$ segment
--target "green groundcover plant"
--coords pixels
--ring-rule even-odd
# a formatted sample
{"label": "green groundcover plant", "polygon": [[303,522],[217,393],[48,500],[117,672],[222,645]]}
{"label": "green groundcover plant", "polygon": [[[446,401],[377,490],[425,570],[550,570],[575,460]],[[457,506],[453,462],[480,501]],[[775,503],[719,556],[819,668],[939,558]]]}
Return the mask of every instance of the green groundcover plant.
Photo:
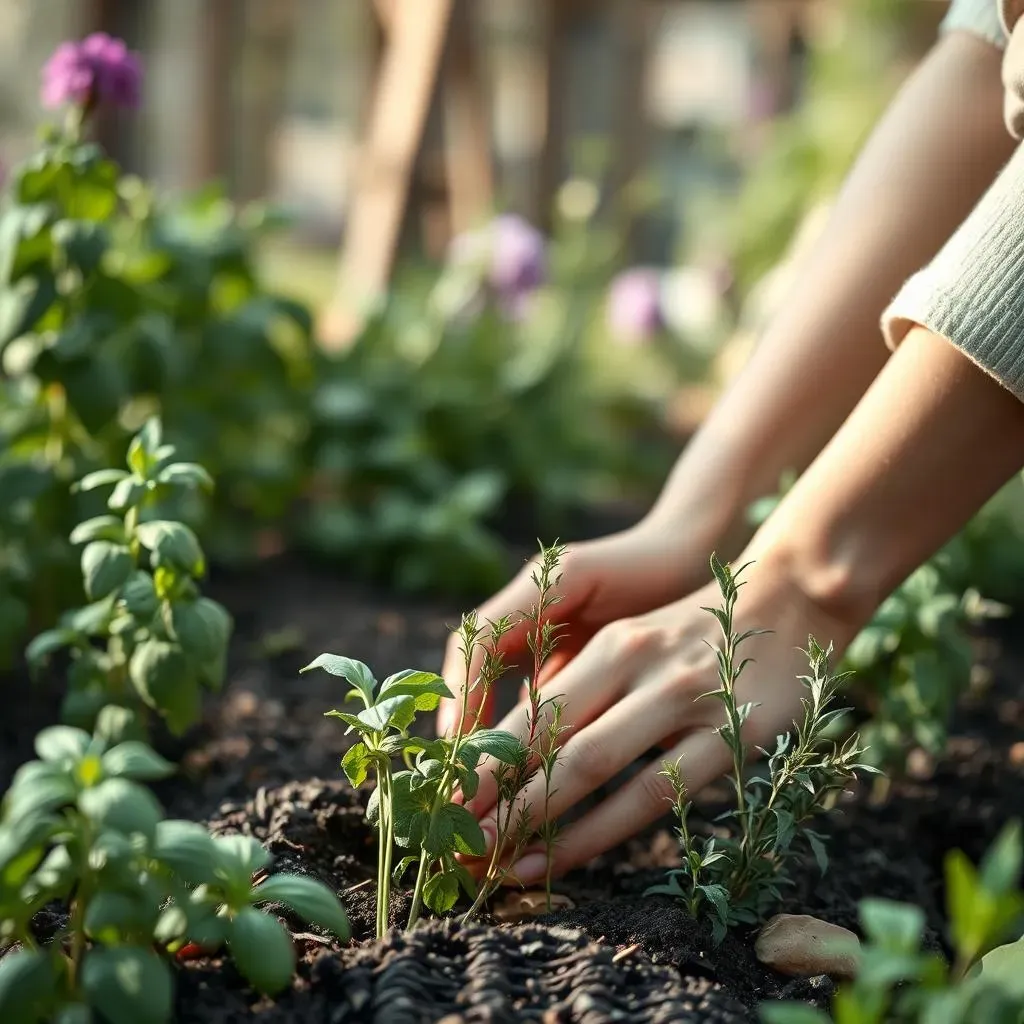
{"label": "green groundcover plant", "polygon": [[856,777],[857,772],[873,770],[862,762],[863,750],[855,734],[839,744],[829,737],[831,728],[843,712],[834,706],[844,677],[831,672],[828,652],[811,636],[808,642],[809,675],[801,678],[807,688],[801,721],[795,722],[793,733],[778,736],[774,751],[764,750],[768,772],[747,778],[747,744],[742,738],[743,726],[758,705],[738,702],[736,685],[741,675],[752,663],[739,654],[744,642],[765,631],[734,632],[733,617],[744,567],[735,570],[712,555],[711,568],[721,592],[722,606],[706,609],[718,622],[722,637],[717,650],[719,687],[703,697],[721,702],[726,722],[717,730],[733,756],[731,778],[736,806],[715,819],[731,832],[727,838],[697,836],[688,825],[692,803],[687,792],[680,763],[666,763],[663,770],[676,792],[674,807],[683,858],[683,866],[670,872],[668,883],[647,890],[649,894],[670,895],[682,900],[695,918],[709,918],[716,942],[722,940],[729,925],[760,922],[782,898],[782,890],[789,884],[793,855],[801,845],[810,849],[823,873],[828,865],[824,837],[808,827],[811,819],[830,806],[832,798]]}
{"label": "green groundcover plant", "polygon": [[961,851],[952,851],[946,858],[946,905],[953,962],[923,945],[925,914],[916,906],[879,899],[864,900],[860,907],[861,927],[866,940],[857,952],[858,968],[856,979],[840,988],[833,1001],[831,1016],[803,1003],[762,1004],[761,1015],[765,1024],[908,1024],[1022,1024],[1024,1014],[1024,895],[1019,890],[1022,856],[1020,825],[1015,822],[1006,826],[977,869]]}
{"label": "green groundcover plant", "polygon": [[64,614],[58,627],[39,634],[26,651],[29,664],[38,668],[60,650],[69,652],[68,689],[62,708],[64,721],[90,730],[101,707],[117,703],[128,709],[142,732],[147,711],[156,711],[174,734],[181,734],[199,718],[202,689],[218,690],[223,681],[232,620],[224,607],[199,593],[198,582],[205,574],[205,556],[195,535],[188,526],[163,516],[161,506],[180,489],[213,489],[213,480],[201,465],[176,461],[174,446],[162,443],[161,422],[153,417],[130,443],[126,469],[101,469],[87,475],[76,485],[80,491],[109,490],[108,513],[83,521],[71,532],[70,543],[81,547],[81,566],[85,592],[91,603]]}
{"label": "green groundcover plant", "polygon": [[[535,664],[525,684],[529,693],[529,733],[525,744],[508,731],[486,728],[468,711],[470,694],[482,702],[505,668],[497,644],[514,623],[509,616],[483,626],[472,613],[464,617],[459,629],[467,670],[476,652],[483,654],[480,671],[464,693],[459,725],[454,735],[429,740],[409,733],[417,712],[435,710],[441,699],[454,697],[440,676],[426,671],[403,671],[378,682],[365,664],[348,658],[324,653],[302,670],[321,669],[346,680],[352,686],[346,698],[362,709],[329,711],[359,737],[342,758],[342,767],[352,786],[361,786],[372,773],[375,783],[366,814],[378,833],[377,935],[384,935],[389,925],[390,888],[414,867],[416,871],[408,927],[415,925],[424,906],[442,915],[453,909],[462,893],[473,902],[464,918],[471,918],[507,876],[506,862],[514,862],[534,833],[517,797],[532,778],[542,772],[548,799],[553,768],[557,760],[562,707],[556,697],[540,695],[539,674],[557,639],[557,628],[549,619],[562,549],[557,545],[542,550],[534,578],[539,593],[535,606],[526,616]],[[481,761],[491,757],[498,788],[497,837],[487,870],[478,883],[456,857],[457,853],[481,857],[486,853],[485,837],[475,817],[453,797],[473,798],[480,783]],[[539,836],[551,858],[558,830],[554,824],[543,827]],[[395,845],[408,852],[394,865]],[[395,772],[392,760],[401,757],[406,768]],[[547,886],[550,903],[550,871]]]}
{"label": "green groundcover plant", "polygon": [[[39,733],[34,743],[39,758],[20,767],[0,809],[0,950],[9,947],[0,960],[0,1019],[11,1024],[110,1022],[114,1024],[163,1024],[171,1019],[173,1000],[171,955],[191,941],[208,953],[226,945],[240,970],[258,990],[274,993],[288,985],[297,963],[290,936],[277,918],[257,907],[281,906],[345,940],[349,922],[335,894],[317,880],[291,875],[265,875],[271,858],[255,839],[241,835],[214,838],[198,823],[164,819],[162,809],[144,783],[169,776],[174,767],[141,741],[121,739],[131,727],[127,710],[112,705],[100,712],[94,733],[67,726],[52,726]],[[64,923],[53,938],[40,943],[31,926],[35,913],[55,901],[68,912]]]}

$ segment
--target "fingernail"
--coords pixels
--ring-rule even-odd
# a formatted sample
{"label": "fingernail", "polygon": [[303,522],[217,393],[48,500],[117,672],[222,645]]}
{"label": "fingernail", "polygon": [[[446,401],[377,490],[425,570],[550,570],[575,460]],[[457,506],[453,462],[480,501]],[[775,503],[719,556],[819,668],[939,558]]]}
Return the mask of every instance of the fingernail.
{"label": "fingernail", "polygon": [[510,874],[521,883],[528,884],[538,881],[546,875],[547,867],[547,857],[545,853],[532,853],[522,858],[512,866]]}

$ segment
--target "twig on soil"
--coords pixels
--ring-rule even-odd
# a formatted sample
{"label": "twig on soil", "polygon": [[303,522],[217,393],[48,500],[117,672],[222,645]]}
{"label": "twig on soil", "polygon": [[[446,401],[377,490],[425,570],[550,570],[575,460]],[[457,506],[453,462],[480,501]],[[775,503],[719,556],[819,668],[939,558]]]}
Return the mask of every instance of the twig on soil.
{"label": "twig on soil", "polygon": [[612,963],[618,963],[637,951],[640,947],[640,943],[635,943],[618,951],[612,958]]}
{"label": "twig on soil", "polygon": [[367,887],[373,883],[375,879],[369,878],[342,891],[342,895],[348,895]]}

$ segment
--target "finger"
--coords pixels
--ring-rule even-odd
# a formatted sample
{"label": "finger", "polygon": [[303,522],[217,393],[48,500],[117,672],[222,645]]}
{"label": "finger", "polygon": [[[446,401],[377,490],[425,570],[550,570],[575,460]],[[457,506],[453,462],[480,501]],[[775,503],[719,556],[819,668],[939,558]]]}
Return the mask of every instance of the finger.
{"label": "finger", "polygon": [[[571,825],[560,835],[553,851],[552,876],[559,876],[624,842],[668,812],[677,797],[668,778],[660,774],[661,765],[650,765],[596,808]],[[690,734],[672,750],[666,760],[673,762],[679,758],[688,793],[692,795],[728,771],[731,762],[729,750],[719,735],[710,728]],[[547,861],[544,851],[535,849],[528,852],[511,868],[509,880],[521,884],[533,884],[546,875]]]}
{"label": "finger", "polygon": [[[531,831],[536,831],[547,819],[555,819],[634,762],[670,734],[679,732],[688,715],[692,719],[694,711],[691,702],[680,700],[681,689],[653,681],[638,686],[590,724],[577,730],[562,746],[549,785],[539,770],[515,800],[515,807],[509,820],[520,821],[523,807],[528,815]],[[497,834],[494,809],[481,824],[489,835]],[[509,808],[499,808],[503,821]]]}
{"label": "finger", "polygon": [[[599,632],[593,639],[545,688],[546,696],[555,695],[562,706],[563,742],[594,720],[622,694],[627,681],[636,678],[650,655],[651,643],[657,636],[644,623],[621,620]],[[466,805],[472,813],[483,816],[492,809],[497,797],[497,786],[494,776],[498,763],[486,757],[478,769],[480,781],[477,795]],[[503,719],[498,727],[513,733],[525,746],[530,744],[530,704],[523,702]]]}

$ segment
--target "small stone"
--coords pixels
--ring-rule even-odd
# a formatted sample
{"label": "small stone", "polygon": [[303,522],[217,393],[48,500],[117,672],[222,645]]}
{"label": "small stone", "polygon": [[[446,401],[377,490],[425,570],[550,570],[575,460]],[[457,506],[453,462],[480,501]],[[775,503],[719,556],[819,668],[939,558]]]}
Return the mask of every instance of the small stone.
{"label": "small stone", "polygon": [[856,934],[847,929],[807,915],[792,915],[780,914],[770,919],[762,929],[755,943],[755,954],[760,962],[783,974],[794,977],[811,977],[824,974],[834,978],[849,979],[856,975],[859,944]]}
{"label": "small stone", "polygon": [[[507,923],[513,923],[544,915],[549,912],[546,892],[542,891],[511,892],[491,909],[494,919]],[[550,911],[574,909],[575,904],[568,896],[552,893],[550,903]]]}

